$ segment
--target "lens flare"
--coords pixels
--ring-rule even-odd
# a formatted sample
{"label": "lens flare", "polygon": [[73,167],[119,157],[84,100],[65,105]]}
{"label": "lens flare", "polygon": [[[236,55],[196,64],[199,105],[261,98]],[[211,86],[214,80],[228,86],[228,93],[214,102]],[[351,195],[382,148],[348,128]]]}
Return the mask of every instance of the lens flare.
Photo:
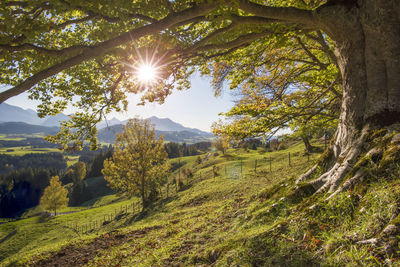
{"label": "lens flare", "polygon": [[154,66],[150,64],[143,64],[137,67],[137,77],[140,82],[145,83],[151,83],[155,81],[157,77],[157,68]]}

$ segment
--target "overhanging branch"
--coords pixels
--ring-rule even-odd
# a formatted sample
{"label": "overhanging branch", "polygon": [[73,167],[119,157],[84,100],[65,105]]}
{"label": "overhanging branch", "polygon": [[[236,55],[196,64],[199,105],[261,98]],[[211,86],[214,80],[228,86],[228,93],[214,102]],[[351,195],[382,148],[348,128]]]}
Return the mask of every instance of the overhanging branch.
{"label": "overhanging branch", "polygon": [[38,72],[25,80],[18,85],[0,93],[0,104],[12,97],[27,91],[41,81],[69,68],[80,64],[86,61],[103,55],[113,48],[128,42],[136,40],[144,36],[150,35],[161,31],[176,24],[181,21],[189,20],[192,18],[205,15],[215,7],[215,4],[210,4],[202,4],[168,16],[156,22],[141,27],[122,34],[119,36],[109,40],[102,42],[95,46],[83,49],[81,53],[71,58],[65,60],[57,64]]}
{"label": "overhanging branch", "polygon": [[257,4],[247,0],[238,0],[240,8],[245,11],[258,16],[266,18],[279,20],[283,22],[296,23],[296,24],[305,25],[314,29],[317,25],[317,20],[315,17],[315,13],[309,10],[305,10],[291,7],[273,7]]}

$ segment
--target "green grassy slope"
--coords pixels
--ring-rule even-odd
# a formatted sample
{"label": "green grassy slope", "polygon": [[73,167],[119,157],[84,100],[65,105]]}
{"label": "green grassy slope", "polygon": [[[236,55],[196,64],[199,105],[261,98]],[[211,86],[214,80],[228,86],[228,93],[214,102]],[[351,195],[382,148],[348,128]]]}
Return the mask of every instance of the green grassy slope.
{"label": "green grassy slope", "polygon": [[[183,190],[176,193],[171,185],[166,199],[166,188],[163,188],[163,198],[143,213],[130,211],[127,215],[122,213],[114,220],[84,234],[73,229],[73,224],[83,224],[95,219],[100,220],[107,214],[136,200],[117,200],[115,196],[108,196],[98,200],[97,208],[44,220],[40,217],[0,225],[0,257],[2,264],[55,265],[70,266],[84,264],[90,266],[306,266],[380,265],[387,261],[398,262],[395,257],[378,247],[358,244],[358,241],[374,237],[380,229],[390,222],[397,223],[396,211],[400,197],[399,177],[388,177],[384,182],[371,180],[366,182],[359,188],[341,194],[329,201],[320,201],[326,197],[319,195],[306,198],[292,193],[296,177],[312,165],[319,155],[312,155],[310,161],[300,153],[303,149],[302,144],[295,144],[290,149],[276,152],[231,150],[225,155],[212,156],[200,164],[196,164],[196,156],[171,160],[173,165],[192,170],[194,176],[185,178]],[[180,176],[177,168],[170,178]],[[272,172],[268,170],[270,157],[272,161]],[[288,152],[291,152],[291,167],[288,162]],[[315,209],[309,209],[316,202],[320,203]],[[213,169],[219,174],[214,177]]]}

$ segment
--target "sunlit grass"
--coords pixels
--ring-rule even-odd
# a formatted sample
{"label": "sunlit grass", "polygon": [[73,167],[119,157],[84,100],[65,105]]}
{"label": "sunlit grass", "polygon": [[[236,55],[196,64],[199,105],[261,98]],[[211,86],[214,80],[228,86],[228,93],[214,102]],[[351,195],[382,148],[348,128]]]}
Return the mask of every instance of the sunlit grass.
{"label": "sunlit grass", "polygon": [[[87,223],[91,220],[98,220],[123,205],[129,204],[133,200],[121,199],[114,194],[87,202],[79,208],[98,207],[40,222],[38,217],[0,225],[0,239],[16,232],[0,244],[0,255],[4,264],[16,261],[24,262],[38,254],[59,249],[63,244],[78,242],[82,246],[100,234],[116,230],[124,237],[136,230],[146,230],[145,234],[135,236],[123,242],[114,242],[108,249],[99,251],[97,256],[89,260],[87,266],[106,266],[118,264],[122,266],[170,266],[174,265],[191,266],[207,265],[230,266],[310,266],[322,263],[331,266],[366,264],[378,264],[370,251],[348,242],[345,236],[354,234],[367,238],[394,213],[384,208],[396,203],[400,197],[400,187],[393,182],[371,184],[371,188],[359,202],[365,211],[359,212],[354,203],[356,194],[343,193],[330,202],[322,202],[320,210],[312,211],[305,207],[304,202],[317,201],[321,196],[297,202],[290,201],[288,196],[293,190],[295,179],[318,160],[318,154],[311,155],[309,160],[303,153],[303,144],[297,143],[286,150],[269,152],[261,148],[255,150],[229,149],[225,155],[220,152],[200,155],[202,163],[198,163],[198,156],[194,156],[172,159],[171,164],[176,168],[169,177],[170,182],[180,176],[184,186],[177,193],[174,185],[170,185],[167,199],[165,186],[162,191],[163,198],[141,215],[130,213],[85,235],[78,235],[71,230],[65,230],[65,225]],[[185,177],[183,169],[191,169],[193,177]],[[386,188],[392,188],[393,194],[388,195]],[[287,159],[291,152],[291,166]],[[216,167],[218,171],[214,178],[213,171]],[[269,163],[272,158],[271,172]]]}

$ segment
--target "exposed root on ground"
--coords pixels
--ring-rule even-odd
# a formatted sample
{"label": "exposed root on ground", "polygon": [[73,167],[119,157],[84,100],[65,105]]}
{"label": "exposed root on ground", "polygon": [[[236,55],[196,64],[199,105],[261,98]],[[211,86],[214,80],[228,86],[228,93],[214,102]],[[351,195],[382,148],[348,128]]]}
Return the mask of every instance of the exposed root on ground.
{"label": "exposed root on ground", "polygon": [[[326,192],[331,193],[329,199],[342,192],[363,181],[366,176],[370,175],[365,165],[376,168],[382,168],[386,161],[394,161],[400,154],[400,134],[394,134],[399,127],[397,125],[377,130],[373,130],[368,126],[364,127],[358,138],[356,138],[352,141],[347,143],[345,148],[336,156],[338,150],[337,146],[333,145],[325,153],[325,157],[318,163],[297,179],[296,184],[304,183],[308,186],[312,186],[317,194]],[[327,171],[315,179],[310,180],[322,166],[327,166]],[[303,185],[302,187],[297,187],[297,190],[307,187]],[[381,135],[377,137],[374,135],[379,132]],[[386,152],[386,159],[384,155]],[[334,160],[332,164],[332,157]]]}

